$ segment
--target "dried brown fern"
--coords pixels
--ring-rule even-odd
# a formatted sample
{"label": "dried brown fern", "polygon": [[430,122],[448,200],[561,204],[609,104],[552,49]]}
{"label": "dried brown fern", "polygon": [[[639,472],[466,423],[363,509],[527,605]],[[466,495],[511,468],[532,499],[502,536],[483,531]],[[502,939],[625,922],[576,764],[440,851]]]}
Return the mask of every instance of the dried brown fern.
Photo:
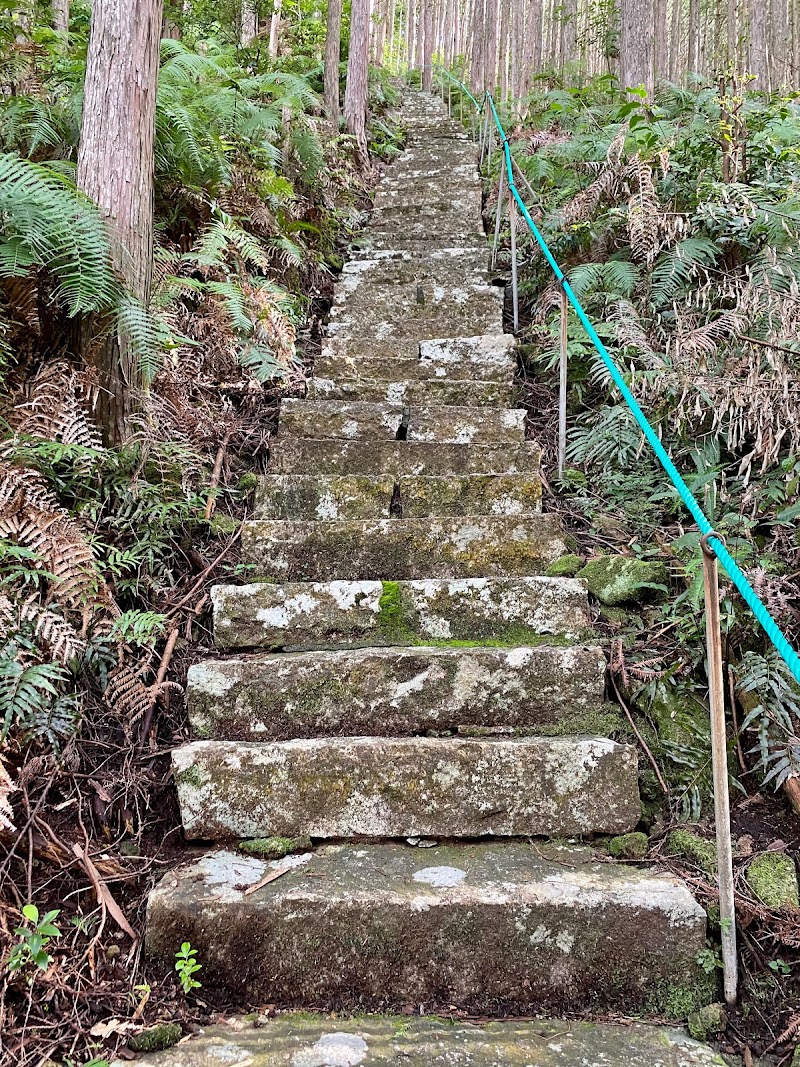
{"label": "dried brown fern", "polygon": [[661,247],[660,232],[660,207],[654,184],[651,167],[637,155],[631,162],[628,168],[628,179],[634,187],[628,202],[627,223],[628,234],[631,251],[634,260],[645,263],[648,267],[652,266]]}

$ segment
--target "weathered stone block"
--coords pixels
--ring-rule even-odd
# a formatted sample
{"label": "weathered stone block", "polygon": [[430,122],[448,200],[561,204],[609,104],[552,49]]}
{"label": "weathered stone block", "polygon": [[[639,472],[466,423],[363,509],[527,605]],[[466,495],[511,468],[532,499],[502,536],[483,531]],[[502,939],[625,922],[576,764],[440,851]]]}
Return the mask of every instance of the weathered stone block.
{"label": "weathered stone block", "polygon": [[280,438],[271,442],[269,468],[274,473],[307,473],[310,469],[320,474],[379,474],[456,475],[482,473],[514,473],[539,472],[542,449],[531,441],[515,447],[487,445],[450,445],[372,440],[334,440],[298,438]]}
{"label": "weathered stone block", "polygon": [[487,382],[511,383],[515,372],[514,343],[513,336],[499,333],[449,339],[409,340],[387,347],[385,352],[366,347],[362,341],[328,339],[315,365],[315,375],[336,380],[345,377],[364,378],[389,381],[415,380],[436,378],[450,381],[475,379]]}
{"label": "weathered stone block", "polygon": [[456,289],[441,291],[450,294],[439,301],[433,300],[398,305],[393,298],[394,287],[387,287],[386,291],[374,290],[375,300],[363,306],[350,308],[349,304],[332,307],[327,333],[331,338],[349,338],[366,335],[374,341],[395,341],[405,339],[435,339],[444,337],[475,336],[481,334],[501,334],[503,327],[503,292],[494,286],[465,284]]}
{"label": "weathered stone block", "polygon": [[509,383],[441,379],[435,378],[424,380],[388,381],[338,377],[334,379],[315,377],[308,384],[308,398],[314,400],[364,401],[374,403],[417,405],[449,405],[465,407],[489,407],[514,408],[520,397],[520,390]]}
{"label": "weathered stone block", "polygon": [[[256,1020],[234,1019],[227,1023],[208,1026],[173,1051],[146,1058],[147,1067],[219,1067],[221,1062],[260,1067],[322,1067],[326,1065],[360,1064],[364,1067],[385,1067],[398,1061],[405,1067],[453,1067],[454,1063],[480,1067],[518,1067],[522,1064],[549,1067],[601,1064],[605,1067],[726,1067],[725,1062],[711,1047],[697,1043],[680,1030],[638,1025],[621,1025],[542,1019],[484,1024],[408,1016],[325,1017],[304,1012],[298,1016],[284,1013]],[[124,1060],[115,1060],[111,1067],[128,1067]]]}
{"label": "weathered stone block", "polygon": [[446,837],[535,836],[625,832],[634,828],[640,816],[636,749],[601,737],[532,737],[508,739],[337,737],[258,744],[210,740],[191,742],[171,752],[183,827],[187,838],[213,839],[307,835],[313,838],[440,836]]}
{"label": "weathered stone block", "polygon": [[513,515],[539,512],[541,500],[541,483],[538,476],[512,475],[476,475],[445,477],[392,476],[268,475],[260,479],[255,502],[254,515],[256,519],[317,520],[386,518],[395,513],[410,518],[450,515]]}
{"label": "weathered stone block", "polygon": [[510,577],[539,575],[566,550],[557,515],[535,514],[527,516],[478,516],[459,518],[399,519],[319,522],[253,521],[244,524],[242,535],[243,561],[262,567],[271,579],[299,581],[319,581],[365,579],[399,580],[425,578]]}
{"label": "weathered stone block", "polygon": [[533,729],[539,727],[558,728],[562,717],[578,723],[582,714],[593,713],[602,702],[606,663],[601,649],[594,647],[521,647],[510,649],[482,648],[381,648],[283,653],[255,658],[209,661],[189,667],[187,695],[190,722],[194,737],[254,741],[349,735],[402,736],[474,726]]}
{"label": "weathered stone block", "polygon": [[400,582],[344,581],[325,583],[265,583],[242,586],[216,586],[212,588],[215,639],[218,649],[270,648],[274,649],[422,643],[438,640],[525,643],[548,634],[575,640],[586,632],[590,624],[585,586],[580,581],[527,577],[515,579],[481,577],[461,580],[427,580]]}
{"label": "weathered stone block", "polygon": [[500,410],[451,406],[419,405],[409,407],[399,404],[288,399],[282,402],[278,434],[285,436],[310,438],[349,439],[375,438],[396,441],[402,433],[405,440],[446,444],[469,444],[479,441],[495,445],[523,443],[526,410],[512,408]]}
{"label": "weathered stone block", "polygon": [[[242,890],[284,861],[270,865],[222,851],[167,874],[149,898],[147,951],[171,966],[175,948],[189,939],[205,964],[205,983],[222,986],[241,1001],[383,1010],[421,1004],[428,1013],[455,1007],[473,1014],[532,1014],[545,1010],[599,1015],[612,1008],[626,1015],[650,1012],[673,1014],[679,1000],[691,1011],[714,996],[695,957],[705,946],[706,916],[685,886],[673,877],[595,861],[589,850],[522,843],[491,843],[416,849],[394,843],[324,847],[259,891],[245,897]],[[516,1044],[510,1064],[615,1064],[613,1059],[579,1056],[551,1061],[547,1049],[559,1049],[572,1024],[561,1022],[558,1037],[550,1035],[530,1053]],[[671,1057],[666,1040],[637,1059],[637,1030],[626,1028],[622,1046],[632,1055],[620,1062],[633,1066],[718,1062]],[[507,1061],[487,1058],[487,1067]]]}

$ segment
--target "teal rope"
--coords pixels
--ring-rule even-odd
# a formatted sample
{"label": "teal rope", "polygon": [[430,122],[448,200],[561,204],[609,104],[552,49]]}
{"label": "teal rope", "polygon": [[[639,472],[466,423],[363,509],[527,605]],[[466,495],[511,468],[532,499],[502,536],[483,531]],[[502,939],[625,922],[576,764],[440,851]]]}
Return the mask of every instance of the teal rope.
{"label": "teal rope", "polygon": [[[509,188],[539,247],[549,264],[588,335],[631,411],[645,437],[703,535],[711,535],[707,541],[733,583],[798,682],[800,682],[800,658],[720,539],[713,535],[713,528],[675,466],[654,429],[650,424],[589,319],[524,203],[515,184],[509,143],[492,97],[487,91],[484,103],[489,103],[502,145]],[[443,71],[469,95],[479,112],[483,109],[465,87],[445,71]]]}

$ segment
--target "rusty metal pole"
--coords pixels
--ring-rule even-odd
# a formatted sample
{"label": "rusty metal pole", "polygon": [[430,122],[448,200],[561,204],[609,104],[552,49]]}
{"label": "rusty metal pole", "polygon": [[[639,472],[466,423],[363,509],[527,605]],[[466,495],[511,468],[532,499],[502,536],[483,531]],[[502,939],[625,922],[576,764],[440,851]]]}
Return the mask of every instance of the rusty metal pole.
{"label": "rusty metal pole", "polygon": [[491,268],[495,269],[497,253],[501,223],[506,171],[504,166],[502,166],[500,172],[496,210],[494,234],[491,259]]}
{"label": "rusty metal pole", "polygon": [[562,286],[560,304],[560,347],[559,370],[559,414],[558,437],[558,478],[562,481],[565,465],[567,421],[567,354],[568,334],[567,330],[568,322],[568,297]]}
{"label": "rusty metal pole", "polygon": [[519,325],[519,308],[516,240],[516,203],[511,188],[509,188],[509,215],[511,252],[513,319],[514,333],[518,333]]}
{"label": "rusty metal pole", "polygon": [[712,756],[717,854],[717,872],[720,914],[724,993],[726,1003],[730,1005],[736,1003],[738,982],[735,914],[730,823],[730,811],[722,654],[722,649],[717,558],[709,542],[711,536],[723,541],[719,535],[712,532],[701,537],[703,561]]}

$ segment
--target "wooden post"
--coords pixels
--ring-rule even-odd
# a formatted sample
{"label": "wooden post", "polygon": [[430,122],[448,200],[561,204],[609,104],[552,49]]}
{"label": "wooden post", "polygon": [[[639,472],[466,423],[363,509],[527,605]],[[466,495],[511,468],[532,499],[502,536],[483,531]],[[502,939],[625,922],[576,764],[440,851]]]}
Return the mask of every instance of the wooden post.
{"label": "wooden post", "polygon": [[733,881],[726,733],[717,557],[709,543],[710,536],[722,540],[717,533],[709,533],[700,538],[703,560],[712,757],[717,857],[724,993],[726,1003],[731,1005],[736,1002],[738,985],[734,894]]}
{"label": "wooden post", "polygon": [[491,259],[491,267],[492,269],[496,266],[497,249],[499,241],[499,236],[501,224],[503,202],[505,187],[506,168],[502,166],[500,172],[496,210],[494,235]]}
{"label": "wooden post", "polygon": [[512,289],[513,319],[514,333],[518,333],[519,325],[518,287],[517,268],[516,237],[516,203],[514,199],[513,193],[509,187],[509,211],[512,275]]}
{"label": "wooden post", "polygon": [[558,459],[558,478],[562,481],[565,465],[566,441],[567,403],[567,346],[568,336],[567,332],[569,303],[566,292],[562,285],[560,305],[561,316],[560,323],[559,395]]}

